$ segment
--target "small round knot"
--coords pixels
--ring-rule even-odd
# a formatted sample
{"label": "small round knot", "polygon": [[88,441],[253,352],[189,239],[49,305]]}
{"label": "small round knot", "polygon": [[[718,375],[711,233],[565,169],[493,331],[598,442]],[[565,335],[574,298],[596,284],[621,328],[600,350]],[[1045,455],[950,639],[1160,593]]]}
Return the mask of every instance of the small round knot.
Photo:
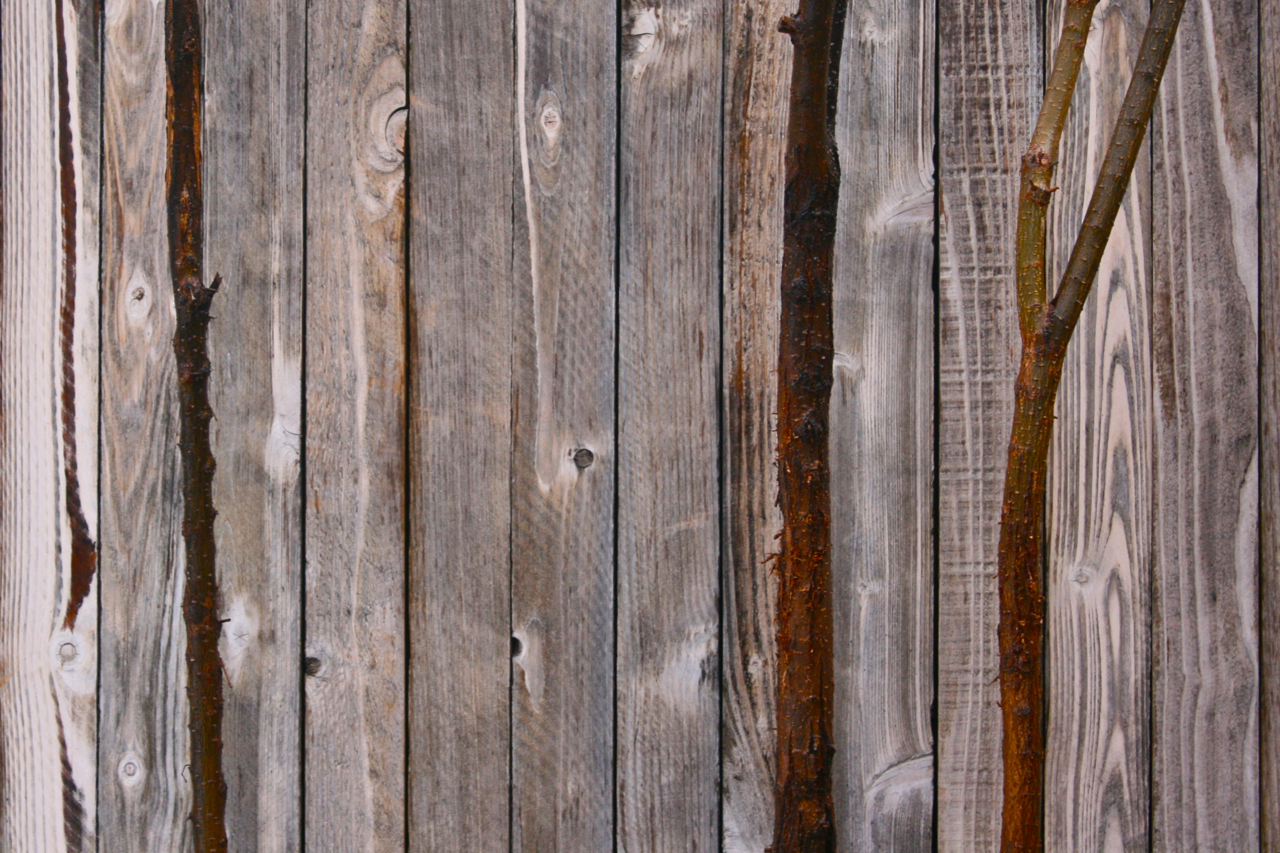
{"label": "small round knot", "polygon": [[321,672],[322,666],[322,662],[319,657],[307,656],[304,661],[304,671],[307,676],[315,677]]}
{"label": "small round knot", "polygon": [[59,658],[65,664],[74,661],[78,656],[78,650],[74,643],[68,642],[64,642],[59,648]]}
{"label": "small round knot", "polygon": [[592,465],[594,461],[594,455],[592,451],[586,448],[579,448],[573,455],[573,461],[578,469],[584,470]]}

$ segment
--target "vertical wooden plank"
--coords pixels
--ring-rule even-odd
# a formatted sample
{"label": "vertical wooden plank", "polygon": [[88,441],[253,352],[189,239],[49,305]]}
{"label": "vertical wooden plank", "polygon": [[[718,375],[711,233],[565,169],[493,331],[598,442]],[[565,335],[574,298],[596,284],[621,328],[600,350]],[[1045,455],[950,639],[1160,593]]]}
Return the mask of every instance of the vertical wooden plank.
{"label": "vertical wooden plank", "polygon": [[849,851],[932,851],[933,842],[933,644],[934,246],[934,10],[932,5],[892,0],[857,0],[849,5],[836,132],[842,167],[836,255],[834,382],[831,401],[832,529],[836,639],[836,812],[842,849]]}
{"label": "vertical wooden plank", "polygon": [[518,0],[516,7],[516,187],[513,280],[516,288],[513,374],[512,561],[512,722],[513,850],[547,853],[611,849],[613,841],[614,625],[614,399],[616,87],[617,8],[610,3]]}
{"label": "vertical wooden plank", "polygon": [[774,537],[781,528],[775,460],[775,426],[782,235],[783,165],[792,43],[776,29],[782,16],[793,12],[791,0],[733,1],[726,4],[724,159],[723,339],[721,356],[723,565],[723,633],[721,734],[723,849],[727,853],[762,853],[772,840],[774,819],[775,749],[776,574],[766,561],[778,549]]}
{"label": "vertical wooden plank", "polygon": [[709,0],[683,0],[658,7],[630,1],[623,5],[620,104],[618,504],[617,793],[618,851],[707,851],[719,846],[719,524],[717,391],[720,355],[720,180],[722,99],[722,3]]}
{"label": "vertical wooden plank", "polygon": [[1187,5],[1158,103],[1154,130],[1153,263],[1155,286],[1153,334],[1156,387],[1156,589],[1154,593],[1153,850],[1257,851],[1259,846],[1257,579],[1258,467],[1258,413],[1257,6],[1254,0],[1201,0]]}
{"label": "vertical wooden plank", "polygon": [[123,851],[184,850],[189,843],[190,784],[183,771],[188,759],[185,640],[180,604],[182,592],[181,495],[173,335],[175,319],[169,269],[166,219],[164,7],[145,0],[117,0],[106,11],[104,34],[102,431],[99,752],[99,837],[102,850]]}
{"label": "vertical wooden plank", "polygon": [[416,850],[506,851],[509,845],[510,651],[510,514],[512,310],[513,120],[513,7],[506,3],[476,4],[462,0],[410,0],[408,313],[409,333],[409,721],[409,845]]}
{"label": "vertical wooden plank", "polygon": [[98,218],[100,150],[99,17],[92,5],[60,2],[35,5],[7,4],[0,12],[0,215],[0,472],[0,626],[0,848],[80,852],[95,849],[97,611],[94,581],[97,531],[98,331]]}
{"label": "vertical wooden plank", "polygon": [[[1046,521],[1049,532],[1049,730],[1046,778],[1046,837],[1050,850],[1136,850],[1148,848],[1150,719],[1149,712],[1153,444],[1150,318],[1150,156],[1140,158],[1066,359],[1050,456]],[[1056,177],[1059,188],[1050,207],[1049,283],[1056,288],[1076,237],[1121,103],[1146,22],[1147,0],[1114,0],[1098,7],[1063,140]],[[1061,31],[1062,4],[1055,3],[1045,23],[1046,59],[1051,58]]]}
{"label": "vertical wooden plank", "polygon": [[1030,6],[973,0],[938,6],[939,51],[938,134],[940,181],[938,332],[938,549],[937,844],[939,851],[991,851],[999,847],[1002,778],[997,645],[996,548],[1019,343],[1014,293],[1013,256],[1019,157],[1027,142],[1041,90],[1041,27]]}
{"label": "vertical wooden plank", "polygon": [[297,851],[300,837],[301,496],[299,462],[301,440],[303,251],[302,193],[305,102],[305,8],[288,0],[256,0],[231,6],[207,4],[204,35],[205,126],[204,135],[206,270],[224,281],[209,334],[211,406],[215,414],[211,439],[218,470],[214,482],[219,592],[223,632],[219,649],[226,679],[223,765],[227,786],[227,831],[230,848],[263,851]]}
{"label": "vertical wooden plank", "polygon": [[306,835],[308,851],[362,850],[391,853],[405,848],[405,629],[404,602],[405,400],[404,145],[406,125],[405,66],[406,7],[403,0],[358,0],[311,5],[308,18],[306,461]]}

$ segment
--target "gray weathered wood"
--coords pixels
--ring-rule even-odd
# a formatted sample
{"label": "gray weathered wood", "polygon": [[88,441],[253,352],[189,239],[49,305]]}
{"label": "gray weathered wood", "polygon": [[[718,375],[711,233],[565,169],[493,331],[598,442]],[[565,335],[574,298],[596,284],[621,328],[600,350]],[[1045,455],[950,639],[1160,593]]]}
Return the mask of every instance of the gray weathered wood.
{"label": "gray weathered wood", "polygon": [[185,640],[180,604],[182,592],[181,495],[179,481],[177,386],[173,352],[174,306],[169,276],[165,176],[166,127],[165,120],[164,7],[145,0],[114,3],[104,22],[102,455],[100,572],[99,827],[100,849],[114,851],[185,850],[189,842],[190,783],[183,771],[188,759]]}
{"label": "gray weathered wood", "polygon": [[[1046,762],[1045,833],[1050,851],[1147,849],[1150,788],[1148,783],[1150,643],[1149,619],[1152,543],[1153,432],[1150,321],[1150,158],[1140,157],[1093,289],[1070,345],[1058,397],[1057,416],[1050,454],[1046,523],[1048,527],[1049,732]],[[1147,3],[1127,0],[1099,5],[1063,138],[1050,214],[1047,281],[1056,288],[1079,229],[1145,27]],[[1062,3],[1055,3],[1045,23],[1046,60],[1051,58],[1061,31]]]}
{"label": "gray weathered wood", "polygon": [[305,8],[290,0],[257,0],[233,5],[210,3],[204,8],[204,138],[206,271],[223,279],[209,332],[210,402],[215,415],[211,438],[218,469],[214,479],[218,576],[223,633],[219,648],[226,680],[222,763],[228,791],[226,825],[230,849],[280,853],[299,850],[301,818],[301,707],[299,662],[301,657],[301,442],[303,255],[303,162],[305,101]]}
{"label": "gray weathered wood", "polygon": [[1042,39],[1029,6],[967,0],[939,6],[939,216],[938,482],[937,793],[937,846],[939,850],[978,853],[999,847],[1002,777],[998,672],[996,554],[1004,474],[1012,414],[1013,385],[1019,348],[1013,273],[1018,163],[1040,100]]}
{"label": "gray weathered wood", "polygon": [[657,7],[627,1],[622,10],[619,165],[619,249],[617,753],[617,849],[622,853],[713,850],[719,846],[719,498],[717,392],[720,356],[720,168],[722,104],[722,4],[708,0],[683,0]]}
{"label": "gray weathered wood", "polygon": [[836,132],[842,167],[836,250],[834,382],[831,403],[832,531],[836,640],[836,833],[844,851],[929,851],[933,844],[933,634],[934,256],[933,120],[934,15],[928,3],[859,1],[849,4]]}
{"label": "gray weathered wood", "polygon": [[774,817],[775,751],[776,576],[766,559],[778,550],[774,538],[781,527],[774,456],[782,234],[783,157],[787,119],[791,42],[776,29],[781,16],[793,12],[791,0],[727,3],[725,80],[723,316],[721,367],[722,525],[722,691],[721,748],[723,849],[727,853],[761,853],[772,841]]}
{"label": "gray weathered wood", "polygon": [[308,15],[306,475],[306,800],[305,805],[307,850],[391,853],[405,849],[405,549],[405,280],[404,267],[405,159],[405,3],[401,0],[313,4]]}
{"label": "gray weathered wood", "polygon": [[515,348],[513,363],[512,574],[512,850],[540,853],[609,850],[613,845],[614,577],[613,571],[615,459],[614,412],[616,57],[617,11],[613,3],[518,0],[516,7],[516,149],[513,264]]}
{"label": "gray weathered wood", "polygon": [[1157,105],[1152,141],[1154,157],[1153,229],[1156,480],[1153,719],[1153,850],[1258,851],[1258,657],[1257,634],[1258,413],[1257,338],[1258,258],[1257,163],[1257,4],[1251,0],[1200,0],[1187,5]]}
{"label": "gray weathered wood", "polygon": [[409,720],[408,838],[411,849],[495,853],[509,848],[510,605],[510,514],[512,309],[513,123],[513,7],[507,3],[477,4],[463,0],[410,0],[408,232],[409,414]]}
{"label": "gray weathered wood", "polygon": [[97,534],[97,452],[99,81],[97,14],[74,3],[6,4],[0,10],[0,849],[74,853],[95,848],[96,764],[96,599],[92,592],[72,620],[71,569],[72,506],[78,503],[90,539]]}

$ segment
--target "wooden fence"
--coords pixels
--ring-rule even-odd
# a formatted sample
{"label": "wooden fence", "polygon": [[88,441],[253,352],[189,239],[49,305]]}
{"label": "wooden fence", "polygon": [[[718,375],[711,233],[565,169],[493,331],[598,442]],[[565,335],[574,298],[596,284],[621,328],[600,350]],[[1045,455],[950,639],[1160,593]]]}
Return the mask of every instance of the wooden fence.
{"label": "wooden fence", "polygon": [[[787,0],[250,0],[204,4],[206,269],[223,277],[211,332],[216,508],[225,680],[224,766],[232,851],[763,852],[772,822],[773,415],[788,40],[775,31]],[[1050,851],[1280,851],[1280,469],[1277,464],[1280,225],[1272,212],[1280,185],[1280,11],[1268,0],[1190,0],[1140,165],[1071,353],[1060,396],[1049,495],[1050,718],[1046,824]],[[182,851],[190,846],[174,304],[167,262],[164,0],[2,0],[0,11],[0,850],[25,853]],[[1016,175],[1057,28],[1058,2],[851,0],[837,120],[843,170],[838,237],[832,444],[837,644],[837,807],[842,851],[997,850],[1001,775],[994,553],[1018,343],[1011,274]],[[1058,173],[1050,265],[1058,269],[1081,212],[1145,22],[1145,0],[1105,0],[1097,15]]]}

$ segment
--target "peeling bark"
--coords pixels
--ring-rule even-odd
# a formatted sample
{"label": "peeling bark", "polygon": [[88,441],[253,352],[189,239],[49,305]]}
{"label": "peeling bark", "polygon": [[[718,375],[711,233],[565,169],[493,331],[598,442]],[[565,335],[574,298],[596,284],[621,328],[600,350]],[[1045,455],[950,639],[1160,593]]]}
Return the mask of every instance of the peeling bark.
{"label": "peeling bark", "polygon": [[171,274],[177,319],[174,342],[179,387],[180,433],[184,506],[183,530],[186,564],[183,615],[186,622],[193,836],[195,853],[226,853],[225,821],[226,787],[221,768],[223,699],[222,664],[217,646],[221,630],[216,572],[212,483],[216,466],[211,447],[209,427],[212,416],[207,389],[211,366],[207,351],[207,336],[212,300],[221,283],[217,276],[209,287],[204,286],[203,253],[201,146],[202,94],[201,71],[201,30],[199,0],[168,0],[166,11],[168,230]]}
{"label": "peeling bark", "polygon": [[786,155],[778,407],[778,459],[779,501],[783,518],[780,553],[777,622],[778,637],[776,817],[772,853],[834,853],[836,845],[832,784],[834,681],[828,433],[833,354],[832,283],[835,228],[840,172],[833,132],[845,3],[841,0],[802,0],[798,14],[782,18],[779,29],[790,36],[794,48]]}

